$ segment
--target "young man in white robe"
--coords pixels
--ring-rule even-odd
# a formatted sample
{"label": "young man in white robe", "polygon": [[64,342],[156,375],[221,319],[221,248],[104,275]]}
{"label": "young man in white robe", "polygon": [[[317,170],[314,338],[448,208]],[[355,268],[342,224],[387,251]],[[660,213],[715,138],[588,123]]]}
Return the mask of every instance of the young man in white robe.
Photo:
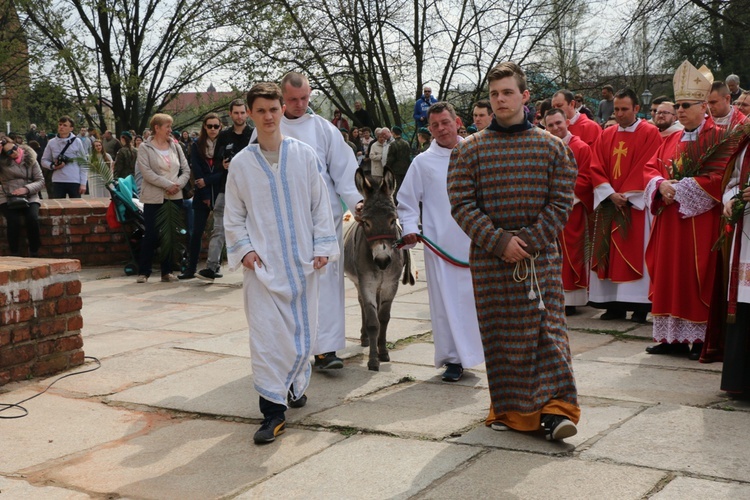
{"label": "young man in white robe", "polygon": [[[286,105],[286,109],[281,121],[281,131],[284,136],[295,138],[311,146],[316,152],[324,167],[322,174],[326,184],[340,248],[343,248],[343,209],[340,199],[354,214],[361,205],[362,198],[355,186],[354,177],[358,167],[356,158],[351,148],[347,145],[338,129],[328,120],[315,114],[308,108],[311,92],[311,88],[307,77],[299,73],[291,72],[284,76],[280,84]],[[343,367],[343,362],[335,353],[345,348],[345,310],[344,287],[344,267],[343,258],[329,264],[326,274],[321,277],[321,296],[325,298],[319,302],[319,335],[313,350],[315,357],[315,366],[319,369],[339,369]]]}
{"label": "young man in white robe", "polygon": [[[422,226],[424,235],[453,257],[464,262],[468,262],[471,241],[452,217],[447,188],[447,173],[452,150],[461,139],[458,135],[459,121],[453,106],[445,102],[438,102],[429,108],[427,117],[429,129],[434,139],[428,150],[414,159],[399,190],[398,215],[404,231],[403,242],[416,245],[420,212],[419,204],[422,203]],[[461,378],[464,367],[473,367],[484,362],[484,353],[478,323],[470,268],[452,264],[425,248],[424,256],[435,351],[435,368],[446,367],[442,377],[444,381],[455,382]]]}
{"label": "young man in white robe", "polygon": [[260,393],[260,408],[265,418],[253,439],[258,444],[269,443],[285,430],[285,408],[304,406],[311,373],[309,358],[316,340],[318,324],[319,278],[329,260],[335,261],[340,253],[326,187],[320,172],[324,169],[312,148],[298,140],[283,137],[279,126],[284,109],[280,88],[271,82],[254,85],[247,97],[249,115],[256,125],[257,138],[234,157],[228,174],[224,220],[229,265],[233,270],[243,266],[245,307],[250,332],[251,362],[255,389]]}

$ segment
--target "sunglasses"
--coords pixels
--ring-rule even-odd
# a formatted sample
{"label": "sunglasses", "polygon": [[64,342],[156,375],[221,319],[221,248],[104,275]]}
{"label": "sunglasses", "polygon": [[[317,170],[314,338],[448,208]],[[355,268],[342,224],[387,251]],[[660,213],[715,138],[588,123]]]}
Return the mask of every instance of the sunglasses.
{"label": "sunglasses", "polygon": [[676,109],[682,108],[683,109],[689,109],[691,106],[703,104],[703,101],[694,101],[696,102],[688,103],[690,102],[677,103],[674,105]]}
{"label": "sunglasses", "polygon": [[7,150],[3,150],[3,154],[7,155],[5,156],[10,156],[18,150],[18,145],[14,145],[11,149]]}
{"label": "sunglasses", "polygon": [[221,128],[221,125],[219,124],[207,124],[204,126],[208,129],[217,129],[217,130]]}

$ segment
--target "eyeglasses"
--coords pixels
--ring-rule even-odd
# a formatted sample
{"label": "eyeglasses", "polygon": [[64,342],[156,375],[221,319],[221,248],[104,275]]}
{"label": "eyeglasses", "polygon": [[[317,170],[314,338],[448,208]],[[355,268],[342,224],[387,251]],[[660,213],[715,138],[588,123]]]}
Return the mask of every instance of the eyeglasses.
{"label": "eyeglasses", "polygon": [[10,156],[18,150],[18,145],[13,145],[13,146],[11,149],[7,150],[3,150],[3,154],[7,156]]}
{"label": "eyeglasses", "polygon": [[221,128],[221,125],[219,124],[207,124],[204,126],[208,129],[217,129],[217,130]]}
{"label": "eyeglasses", "polygon": [[683,109],[689,109],[691,106],[696,105],[702,104],[705,102],[703,101],[696,101],[691,103],[689,102],[677,103],[674,105],[676,109],[682,108]]}
{"label": "eyeglasses", "polygon": [[656,111],[656,112],[652,114],[656,115],[675,115],[675,113],[667,111]]}

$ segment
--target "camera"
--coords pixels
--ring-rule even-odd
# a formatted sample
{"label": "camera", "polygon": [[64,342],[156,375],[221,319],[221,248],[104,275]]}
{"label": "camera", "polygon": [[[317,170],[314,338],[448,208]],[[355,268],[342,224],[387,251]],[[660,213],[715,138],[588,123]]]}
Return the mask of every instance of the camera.
{"label": "camera", "polygon": [[57,158],[55,164],[55,165],[59,165],[64,163],[66,164],[72,161],[72,159],[62,154],[59,154]]}
{"label": "camera", "polygon": [[228,162],[230,162],[236,153],[233,148],[234,144],[231,143],[226,146],[224,150],[223,159]]}

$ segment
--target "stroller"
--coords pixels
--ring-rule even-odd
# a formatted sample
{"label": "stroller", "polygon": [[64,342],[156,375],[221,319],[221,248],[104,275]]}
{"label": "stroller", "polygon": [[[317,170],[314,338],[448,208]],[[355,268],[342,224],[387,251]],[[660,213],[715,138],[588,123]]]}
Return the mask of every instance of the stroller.
{"label": "stroller", "polygon": [[112,202],[107,214],[107,221],[111,230],[121,229],[128,243],[131,259],[125,264],[124,273],[129,276],[138,274],[138,259],[140,252],[141,241],[145,232],[145,223],[142,209],[137,204],[133,197],[137,195],[137,186],[133,175],[127,176],[129,177],[117,179],[112,183],[107,184],[106,187],[110,194]]}
{"label": "stroller", "polygon": [[[129,276],[138,274],[138,266],[141,242],[145,232],[145,222],[142,207],[137,199],[138,189],[134,176],[130,175],[125,178],[116,179],[113,183],[109,183],[106,187],[110,193],[112,202],[107,214],[108,225],[112,230],[122,229],[129,246],[131,258],[125,265],[124,270],[125,274]],[[183,273],[188,265],[188,256],[187,249],[183,247],[180,252],[179,259],[179,266]],[[179,234],[185,235],[187,231],[183,230]]]}

